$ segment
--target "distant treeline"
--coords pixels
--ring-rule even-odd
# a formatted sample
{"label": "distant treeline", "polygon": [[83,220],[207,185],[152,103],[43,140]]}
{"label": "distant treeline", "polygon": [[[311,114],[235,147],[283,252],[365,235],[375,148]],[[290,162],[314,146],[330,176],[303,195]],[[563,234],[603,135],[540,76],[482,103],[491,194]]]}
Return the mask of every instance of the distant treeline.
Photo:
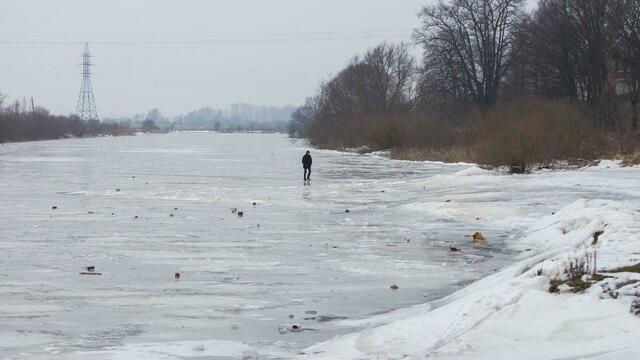
{"label": "distant treeline", "polygon": [[211,130],[227,132],[259,131],[266,132],[286,132],[288,123],[295,108],[290,106],[279,107],[275,106],[262,106],[247,104],[232,104],[228,109],[215,109],[208,107],[202,108],[198,110],[190,112],[186,115],[177,117],[172,120],[171,124],[175,129],[202,130]]}
{"label": "distant treeline", "polygon": [[133,134],[133,129],[117,124],[108,124],[97,121],[83,121],[79,118],[75,116],[59,116],[51,115],[46,109],[39,107],[31,109],[25,101],[17,101],[8,106],[4,106],[2,101],[4,98],[0,93],[0,143],[8,142],[55,139],[70,137],[77,137],[111,135],[128,135]]}
{"label": "distant treeline", "polygon": [[217,109],[206,107],[172,118],[166,117],[156,107],[145,114],[137,114],[132,117],[105,119],[106,123],[115,123],[132,127],[144,128],[144,121],[152,121],[154,125],[165,131],[178,130],[205,130],[225,132],[286,132],[288,123],[295,108],[291,106],[278,107],[274,106],[262,106],[247,104],[233,104],[225,109]]}
{"label": "distant treeline", "polygon": [[252,132],[275,133],[286,133],[288,128],[288,123],[286,122],[259,123],[255,122],[249,122],[240,124],[232,125],[228,125],[224,126],[220,125],[217,131],[228,133],[241,132]]}
{"label": "distant treeline", "polygon": [[524,171],[558,160],[599,157],[614,152],[630,153],[638,148],[638,124],[640,97],[640,0],[541,0],[533,13],[525,13],[523,0],[448,0],[424,7],[418,15],[423,25],[414,32],[413,40],[423,48],[421,62],[412,56],[406,44],[382,44],[353,59],[341,72],[321,85],[315,95],[293,114],[289,127],[290,136],[307,138],[313,145],[334,148],[392,149],[395,156],[405,158],[472,161],[491,166],[508,166],[514,171]]}

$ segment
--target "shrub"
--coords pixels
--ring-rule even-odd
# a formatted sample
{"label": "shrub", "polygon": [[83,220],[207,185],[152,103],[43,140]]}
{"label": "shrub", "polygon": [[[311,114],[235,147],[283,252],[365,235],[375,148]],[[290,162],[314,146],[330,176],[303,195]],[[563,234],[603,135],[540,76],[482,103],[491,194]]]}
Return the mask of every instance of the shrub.
{"label": "shrub", "polygon": [[635,166],[640,165],[640,148],[638,151],[637,149],[634,153],[628,154],[623,156],[622,161],[622,165],[625,166]]}
{"label": "shrub", "polygon": [[441,111],[422,107],[413,111],[390,112],[371,114],[359,112],[334,114],[315,118],[309,121],[308,139],[313,146],[336,149],[355,148],[366,148],[370,150],[391,150],[391,156],[396,159],[454,161],[474,162],[489,168],[507,167],[511,172],[522,173],[544,166],[563,166],[564,162],[586,164],[587,162],[574,160],[590,160],[606,154],[613,154],[619,140],[594,125],[594,120],[582,106],[565,101],[534,98],[521,98],[506,102],[499,103],[489,108],[481,107],[469,112]]}
{"label": "shrub", "polygon": [[558,160],[581,159],[589,159],[595,157],[602,148],[605,141],[602,133],[594,128],[593,122],[580,106],[563,101],[526,98],[498,104],[487,110],[476,112],[472,117],[473,124],[472,135],[478,163],[489,167],[508,167],[513,173],[523,173]]}
{"label": "shrub", "polygon": [[312,144],[320,147],[339,148],[367,147],[372,150],[393,149],[412,149],[437,150],[434,152],[449,152],[456,143],[461,142],[463,131],[459,130],[453,122],[444,119],[437,115],[423,111],[421,112],[393,112],[363,115],[355,114],[343,114],[339,116],[326,117],[314,122],[309,133],[309,139]]}

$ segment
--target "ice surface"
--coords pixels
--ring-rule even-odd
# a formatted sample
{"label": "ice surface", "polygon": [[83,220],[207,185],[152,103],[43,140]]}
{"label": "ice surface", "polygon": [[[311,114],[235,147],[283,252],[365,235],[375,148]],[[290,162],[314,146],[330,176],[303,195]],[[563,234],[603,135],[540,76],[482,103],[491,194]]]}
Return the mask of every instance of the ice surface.
{"label": "ice surface", "polygon": [[[264,358],[293,354],[309,345],[361,328],[336,321],[317,322],[320,315],[358,319],[440,297],[506,264],[512,257],[498,245],[513,228],[475,220],[475,214],[458,219],[440,216],[448,206],[443,202],[461,190],[426,189],[424,181],[434,176],[455,173],[470,166],[390,161],[382,157],[314,150],[314,169],[311,186],[303,186],[300,158],[306,149],[281,135],[190,133],[175,133],[164,135],[48,141],[0,145],[0,357],[44,359],[144,357],[143,353],[182,358],[216,355],[216,345],[226,341],[248,347],[247,354],[259,354]],[[483,230],[493,239],[490,246],[473,246],[463,235]],[[447,248],[452,241],[467,251],[460,255],[450,255]],[[78,273],[93,264],[102,276],[83,276]],[[306,330],[296,333],[278,331],[296,322]],[[161,344],[171,344],[170,349],[185,347],[185,352],[164,351]],[[207,351],[189,352],[200,341]],[[242,219],[231,213],[233,207],[245,212]],[[240,356],[227,354],[220,345],[220,356]],[[174,280],[174,272],[181,272],[181,280]],[[389,290],[392,283],[400,286],[398,291]]]}
{"label": "ice surface", "polygon": [[[614,162],[581,171],[542,172],[531,176],[504,176],[465,164],[392,161],[380,156],[313,150],[314,170],[310,187],[303,184],[300,159],[306,148],[282,135],[191,133],[174,133],[165,135],[49,141],[0,145],[0,359],[162,359],[293,358],[299,353],[328,359],[375,358],[477,358],[512,358],[519,351],[549,347],[556,339],[567,345],[533,358],[561,358],[563,354],[608,356],[637,354],[624,343],[638,334],[637,320],[629,315],[624,300],[605,302],[596,294],[568,298],[547,294],[548,278],[530,275],[534,266],[545,263],[544,272],[552,272],[567,255],[589,241],[593,230],[609,225],[601,240],[601,266],[630,265],[637,246],[640,203],[638,168],[621,168]],[[559,320],[550,324],[529,315],[538,306]],[[480,230],[489,241],[474,245],[469,236]],[[102,276],[78,275],[91,264]],[[449,253],[450,244],[463,250],[459,253]],[[231,211],[232,207],[244,212],[242,219]],[[303,331],[286,331],[298,323]]]}

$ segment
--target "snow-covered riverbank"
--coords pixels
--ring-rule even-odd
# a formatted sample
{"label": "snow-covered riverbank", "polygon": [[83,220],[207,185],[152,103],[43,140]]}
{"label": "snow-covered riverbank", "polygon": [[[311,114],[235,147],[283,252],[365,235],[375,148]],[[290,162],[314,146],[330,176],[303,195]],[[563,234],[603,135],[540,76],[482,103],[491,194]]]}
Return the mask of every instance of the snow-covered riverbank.
{"label": "snow-covered riverbank", "polygon": [[[486,181],[499,181],[510,187],[524,181],[534,184],[562,187],[590,188],[594,195],[573,201],[553,213],[521,221],[528,222],[525,234],[507,241],[508,247],[521,252],[515,263],[443,299],[359,321],[359,325],[367,325],[368,329],[328,341],[306,349],[300,357],[318,359],[630,359],[640,358],[640,318],[631,313],[640,310],[640,222],[640,168],[622,168],[611,162],[603,162],[600,166],[577,171],[533,174],[525,180],[521,177],[506,177],[499,179],[478,169],[440,177],[426,182],[427,186],[445,186],[482,187]],[[517,204],[451,204],[439,209],[449,216],[462,217],[505,211],[503,221],[513,221],[520,215]],[[585,273],[577,283],[564,284],[570,264],[580,263],[585,259]],[[559,287],[559,293],[549,292],[552,281]],[[583,292],[574,293],[576,286],[590,286]],[[548,197],[558,196],[550,191]]]}

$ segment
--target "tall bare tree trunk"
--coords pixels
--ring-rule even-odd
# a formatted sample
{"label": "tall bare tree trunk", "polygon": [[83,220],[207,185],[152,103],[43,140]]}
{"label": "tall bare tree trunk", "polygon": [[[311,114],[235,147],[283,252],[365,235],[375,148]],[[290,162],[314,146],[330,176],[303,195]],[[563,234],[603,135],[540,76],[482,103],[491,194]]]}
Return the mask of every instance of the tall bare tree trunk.
{"label": "tall bare tree trunk", "polygon": [[631,130],[634,134],[638,131],[639,113],[639,105],[640,101],[639,100],[640,96],[636,92],[636,94],[632,96],[631,103],[632,116],[631,121]]}

